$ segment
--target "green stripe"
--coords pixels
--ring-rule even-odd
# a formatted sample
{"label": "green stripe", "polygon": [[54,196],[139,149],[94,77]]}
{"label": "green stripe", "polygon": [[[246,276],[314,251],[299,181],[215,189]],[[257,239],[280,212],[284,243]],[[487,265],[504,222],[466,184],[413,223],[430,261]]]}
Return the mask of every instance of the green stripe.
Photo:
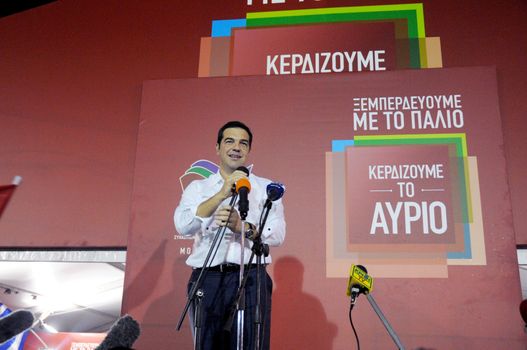
{"label": "green stripe", "polygon": [[191,173],[197,174],[203,176],[204,178],[208,178],[212,173],[211,171],[202,167],[192,167],[186,171],[186,174]]}
{"label": "green stripe", "polygon": [[462,133],[451,133],[447,134],[410,134],[388,135],[361,136],[355,136],[354,140],[358,141],[365,140],[414,140],[418,139],[429,140],[433,140],[435,141],[443,139],[447,139],[450,141],[446,143],[456,143],[457,155],[463,157],[467,157],[468,155],[467,147],[466,142],[466,134]]}
{"label": "green stripe", "polygon": [[419,37],[423,38],[426,36],[425,31],[423,5],[419,3],[417,4],[406,4],[392,5],[370,6],[344,7],[314,9],[275,11],[265,12],[247,13],[247,27],[252,26],[252,23],[258,23],[257,20],[267,19],[271,21],[266,23],[273,23],[271,19],[284,18],[289,18],[290,20],[295,17],[297,18],[297,23],[316,23],[302,21],[301,17],[306,17],[310,18],[317,17],[331,17],[334,15],[354,15],[355,18],[362,19],[368,18],[385,19],[407,19],[412,22],[412,28],[408,30],[413,36],[408,37]]}
{"label": "green stripe", "polygon": [[337,13],[360,12],[387,11],[410,10],[422,12],[422,4],[396,4],[394,5],[381,5],[361,6],[339,7],[326,8],[306,9],[294,10],[272,11],[248,13],[246,18],[278,17],[281,16],[302,16],[306,14],[326,14]]}
{"label": "green stripe", "polygon": [[447,138],[441,138],[435,139],[431,138],[413,139],[401,139],[379,140],[359,140],[355,138],[355,146],[374,146],[397,145],[415,145],[438,144],[456,144],[456,157],[463,157],[461,149],[461,143],[459,139]]}
{"label": "green stripe", "polygon": [[403,19],[408,21],[408,38],[415,38],[424,37],[419,31],[418,20],[414,11],[396,11],[398,12],[375,11],[376,12],[358,13],[345,13],[323,14],[312,14],[300,16],[291,16],[269,17],[256,18],[252,19],[247,18],[247,27],[251,28],[267,26],[280,26],[304,24],[337,23],[340,22],[363,21],[371,21]]}

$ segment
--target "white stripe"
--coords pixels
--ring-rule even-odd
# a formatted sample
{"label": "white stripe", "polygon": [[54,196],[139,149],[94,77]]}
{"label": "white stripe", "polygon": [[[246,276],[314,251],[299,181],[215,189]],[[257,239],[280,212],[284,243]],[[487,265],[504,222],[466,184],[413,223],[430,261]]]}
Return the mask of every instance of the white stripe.
{"label": "white stripe", "polygon": [[11,310],[7,308],[4,304],[0,303],[0,317],[2,317],[8,315],[11,311]]}
{"label": "white stripe", "polygon": [[19,350],[21,341],[22,340],[23,334],[21,334],[14,338],[14,339],[13,343],[9,346],[8,350]]}
{"label": "white stripe", "polygon": [[11,344],[5,349],[8,350],[21,350],[23,349],[22,344],[22,342],[24,335],[27,332],[24,332],[8,341],[8,343],[11,342]]}

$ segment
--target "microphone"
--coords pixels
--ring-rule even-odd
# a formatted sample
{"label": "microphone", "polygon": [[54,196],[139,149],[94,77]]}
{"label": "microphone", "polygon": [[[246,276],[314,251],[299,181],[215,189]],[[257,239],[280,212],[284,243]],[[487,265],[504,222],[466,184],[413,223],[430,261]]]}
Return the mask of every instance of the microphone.
{"label": "microphone", "polygon": [[26,331],[32,327],[35,320],[35,318],[32,312],[24,310],[17,310],[0,319],[0,345],[6,342],[12,338]]}
{"label": "microphone", "polygon": [[368,294],[372,289],[373,280],[371,276],[368,275],[365,267],[361,265],[352,265],[350,269],[350,275],[347,288],[347,295],[351,297],[351,303],[354,304],[358,295],[362,293],[363,294]]}
{"label": "microphone", "polygon": [[134,320],[131,316],[125,315],[119,319],[114,323],[101,343],[94,350],[110,350],[116,348],[130,348],[139,336],[140,334],[140,328],[138,322]]}
{"label": "microphone", "polygon": [[242,178],[236,182],[236,192],[238,193],[239,197],[238,207],[242,220],[245,220],[246,217],[249,209],[249,205],[248,194],[249,193],[251,189],[251,185],[248,179],[244,178]]}
{"label": "microphone", "polygon": [[[247,167],[243,166],[239,166],[235,171],[240,171],[244,172],[246,176],[249,176],[249,171]],[[236,184],[233,184],[231,190],[233,194],[237,192]]]}
{"label": "microphone", "polygon": [[268,197],[266,202],[271,203],[269,202],[275,201],[283,197],[283,196],[285,192],[285,186],[280,183],[274,182],[269,184],[268,183],[266,190],[267,194],[267,198]]}
{"label": "microphone", "polygon": [[520,313],[523,320],[527,328],[527,299],[524,299],[520,304]]}
{"label": "microphone", "polygon": [[247,167],[243,166],[239,166],[235,171],[241,171],[245,173],[247,177],[248,175],[249,177],[249,171]]}

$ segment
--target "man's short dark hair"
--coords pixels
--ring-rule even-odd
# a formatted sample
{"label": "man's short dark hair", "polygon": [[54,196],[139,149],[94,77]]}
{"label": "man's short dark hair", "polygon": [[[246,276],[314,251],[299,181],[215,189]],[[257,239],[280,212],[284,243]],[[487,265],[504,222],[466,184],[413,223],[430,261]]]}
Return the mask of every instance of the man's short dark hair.
{"label": "man's short dark hair", "polygon": [[248,133],[249,137],[249,146],[250,148],[252,144],[252,140],[253,136],[251,131],[248,126],[243,123],[239,121],[229,121],[220,128],[218,132],[217,139],[218,146],[221,142],[223,138],[223,134],[226,129],[231,128],[240,128],[244,130]]}

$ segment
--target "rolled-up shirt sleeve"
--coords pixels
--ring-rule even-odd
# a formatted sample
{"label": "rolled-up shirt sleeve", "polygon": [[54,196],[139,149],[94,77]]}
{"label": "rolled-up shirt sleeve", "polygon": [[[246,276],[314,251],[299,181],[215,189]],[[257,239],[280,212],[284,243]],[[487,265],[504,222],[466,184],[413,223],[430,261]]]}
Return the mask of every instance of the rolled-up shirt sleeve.
{"label": "rolled-up shirt sleeve", "polygon": [[183,193],[179,204],[174,213],[174,221],[177,232],[184,236],[192,236],[199,232],[205,231],[204,228],[209,224],[213,217],[203,218],[196,215],[197,209],[201,203],[202,199],[201,191],[198,182],[195,181],[190,183]]}
{"label": "rolled-up shirt sleeve", "polygon": [[272,203],[272,206],[264,228],[262,232],[262,241],[267,244],[271,246],[279,246],[283,243],[285,239],[286,229],[286,225],[284,213],[284,209],[281,199]]}

